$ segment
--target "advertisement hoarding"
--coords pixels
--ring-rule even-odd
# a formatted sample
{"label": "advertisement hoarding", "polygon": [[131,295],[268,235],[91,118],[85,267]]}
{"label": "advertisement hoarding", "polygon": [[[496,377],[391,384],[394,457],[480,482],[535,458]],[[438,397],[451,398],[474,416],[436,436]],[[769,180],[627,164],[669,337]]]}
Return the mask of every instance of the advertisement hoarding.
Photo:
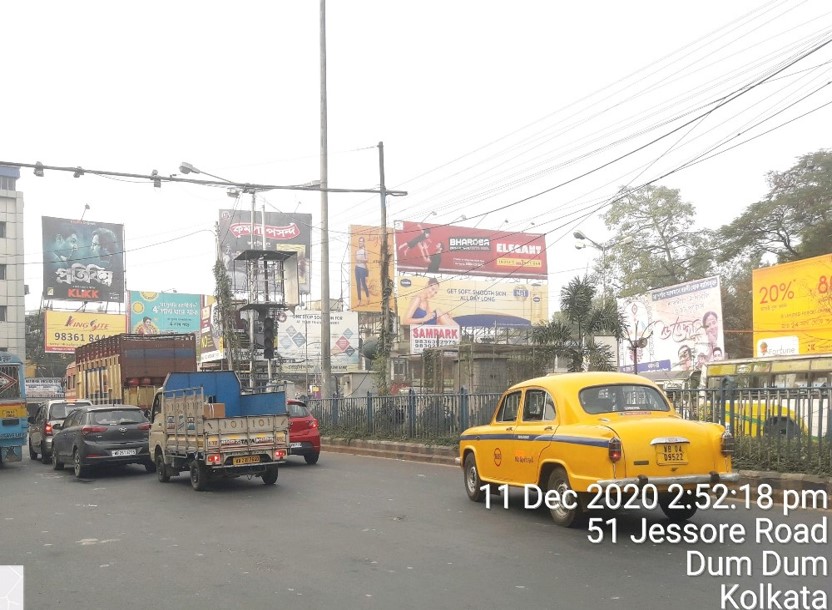
{"label": "advertisement hoarding", "polygon": [[406,221],[395,221],[396,268],[398,272],[419,272],[431,274],[460,274],[533,279],[544,281],[548,279],[545,235],[528,233],[499,231],[450,225],[436,225]]}
{"label": "advertisement hoarding", "polygon": [[42,217],[42,240],[44,257],[43,270],[44,284],[43,297],[49,299],[89,301],[123,302],[125,289],[124,242],[124,226],[120,224]]}
{"label": "advertisement hoarding", "polygon": [[548,286],[546,282],[511,282],[503,281],[440,279],[408,274],[397,276],[397,306],[401,324],[405,326],[430,325],[482,328],[505,327],[525,327],[548,321]]}
{"label": "advertisement hoarding", "polygon": [[[281,360],[281,370],[286,373],[307,374],[315,374],[320,372],[321,353],[321,312],[298,313],[294,315],[287,311],[286,320],[278,324],[275,342],[276,351]],[[330,323],[331,369],[333,373],[355,372],[360,370],[358,319],[358,312],[330,312]]]}
{"label": "advertisement hoarding", "polygon": [[[350,288],[350,298],[351,310],[355,311],[380,313],[382,309],[381,278],[381,227],[363,226],[350,226],[351,273]],[[393,279],[394,240],[392,231],[388,231],[388,278]]]}
{"label": "advertisement hoarding", "polygon": [[693,371],[708,362],[725,359],[720,284],[719,277],[710,277],[650,291],[643,295],[618,300],[618,306],[623,315],[627,330],[627,336],[621,343],[619,357],[619,370],[633,372],[634,353],[638,372],[661,371]]}
{"label": "advertisement hoarding", "polygon": [[198,339],[198,361],[200,365],[209,362],[221,360],[225,357],[222,330],[219,319],[219,312],[215,296],[202,295],[201,303],[200,324]]}
{"label": "advertisement hoarding", "polygon": [[76,347],[107,337],[127,332],[127,317],[122,314],[110,314],[45,310],[45,353],[74,353]]}
{"label": "advertisement hoarding", "polygon": [[200,322],[202,295],[173,293],[163,293],[139,291],[129,291],[129,332],[139,334],[182,333],[198,332],[201,328]]}
{"label": "advertisement hoarding", "polygon": [[[279,212],[268,212],[255,214],[252,239],[251,211],[231,210],[220,210],[219,235],[223,261],[232,283],[232,291],[237,294],[247,293],[246,262],[234,260],[244,250],[297,251],[299,288],[302,294],[309,294],[311,286],[309,257],[311,252],[312,214],[286,214]],[[265,247],[262,241],[265,230]]]}
{"label": "advertisement hoarding", "polygon": [[803,260],[752,270],[753,302],[754,356],[827,353],[832,352],[832,253]]}
{"label": "advertisement hoarding", "polygon": [[425,349],[438,348],[451,345],[459,345],[461,338],[461,332],[458,326],[454,327],[448,326],[423,324],[425,325],[412,326],[410,333],[410,354],[421,354]]}

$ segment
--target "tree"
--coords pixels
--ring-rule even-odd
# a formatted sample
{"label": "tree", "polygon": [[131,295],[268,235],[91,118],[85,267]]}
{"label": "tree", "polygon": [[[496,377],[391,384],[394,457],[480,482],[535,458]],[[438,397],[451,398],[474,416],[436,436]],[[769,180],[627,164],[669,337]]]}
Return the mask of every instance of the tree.
{"label": "tree", "polygon": [[[74,354],[46,353],[44,342],[44,324],[45,312],[41,310],[34,314],[25,315],[26,339],[26,352],[25,356],[28,362],[34,366],[35,376],[40,378],[45,377],[64,377],[67,365],[74,359]],[[25,354],[18,354],[22,358]]]}
{"label": "tree", "polygon": [[[713,257],[711,252],[712,232],[705,229],[695,229],[695,209],[691,204],[682,201],[678,190],[659,186],[648,186],[635,191],[626,192],[614,202],[603,218],[607,228],[615,234],[614,240],[620,242],[617,247],[610,248],[606,256],[608,265],[621,281],[621,296],[641,294],[652,288],[664,287],[707,276],[711,271]],[[634,238],[628,243],[624,243],[627,237]]]}

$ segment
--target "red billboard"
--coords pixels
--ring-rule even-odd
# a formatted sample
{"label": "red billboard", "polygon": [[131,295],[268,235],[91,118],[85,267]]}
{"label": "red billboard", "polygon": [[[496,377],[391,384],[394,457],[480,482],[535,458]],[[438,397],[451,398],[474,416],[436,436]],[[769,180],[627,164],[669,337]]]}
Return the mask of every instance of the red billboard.
{"label": "red billboard", "polygon": [[405,221],[395,221],[396,261],[397,272],[418,272],[430,274],[461,274],[546,280],[548,276],[545,235],[519,232],[502,231],[446,225],[437,225]]}

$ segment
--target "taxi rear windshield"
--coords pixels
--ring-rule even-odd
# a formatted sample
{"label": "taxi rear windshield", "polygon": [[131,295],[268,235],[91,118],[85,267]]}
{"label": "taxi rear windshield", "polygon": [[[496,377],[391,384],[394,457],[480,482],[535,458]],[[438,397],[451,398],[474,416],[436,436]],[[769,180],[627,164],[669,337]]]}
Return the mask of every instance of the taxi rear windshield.
{"label": "taxi rear windshield", "polygon": [[641,411],[657,411],[664,412],[671,411],[661,392],[650,386],[623,384],[621,385],[608,385],[585,388],[579,392],[579,399],[581,406],[586,413],[594,414]]}

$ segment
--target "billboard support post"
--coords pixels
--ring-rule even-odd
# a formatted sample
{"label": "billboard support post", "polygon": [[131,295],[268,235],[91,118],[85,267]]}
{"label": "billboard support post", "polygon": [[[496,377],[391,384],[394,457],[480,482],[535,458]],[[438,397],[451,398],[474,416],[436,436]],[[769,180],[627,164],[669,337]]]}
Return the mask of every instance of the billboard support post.
{"label": "billboard support post", "polygon": [[390,333],[389,314],[390,280],[388,276],[389,255],[387,233],[386,195],[384,165],[384,153],[383,142],[378,142],[379,158],[381,219],[380,226],[382,232],[381,239],[381,264],[382,318],[382,325],[380,335],[380,340],[382,365],[381,369],[384,375],[384,385],[387,386],[387,379],[388,375],[387,364],[390,352]]}

